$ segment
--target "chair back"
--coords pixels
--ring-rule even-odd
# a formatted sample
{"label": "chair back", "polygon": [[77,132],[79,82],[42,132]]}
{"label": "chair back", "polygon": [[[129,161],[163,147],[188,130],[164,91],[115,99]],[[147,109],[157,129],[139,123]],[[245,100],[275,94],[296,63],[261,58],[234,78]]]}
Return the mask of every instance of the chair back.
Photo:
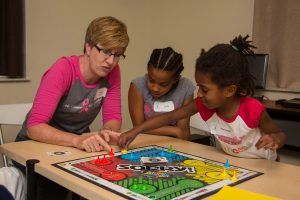
{"label": "chair back", "polygon": [[[22,125],[28,112],[31,108],[32,107],[32,103],[26,103],[22,104],[12,104],[0,105],[0,145],[5,143],[2,128],[3,125]],[[8,162],[6,156],[2,154],[4,166],[8,166]]]}

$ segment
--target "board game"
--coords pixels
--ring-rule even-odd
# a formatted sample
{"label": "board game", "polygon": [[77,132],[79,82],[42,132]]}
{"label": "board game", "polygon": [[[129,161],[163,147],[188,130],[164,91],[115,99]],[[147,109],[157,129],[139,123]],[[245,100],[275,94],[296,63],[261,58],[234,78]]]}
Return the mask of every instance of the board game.
{"label": "board game", "polygon": [[[137,200],[156,199],[162,200],[173,199],[196,199],[203,198],[216,192],[226,185],[234,185],[258,176],[263,173],[230,165],[228,160],[224,163],[184,153],[168,148],[153,145],[130,150],[125,154],[121,152],[117,152],[112,155],[102,155],[67,161],[53,164],[54,166],[74,175],[84,179],[98,186],[106,189],[125,198]],[[141,162],[141,157],[148,162],[155,161],[149,165]],[[156,163],[158,159],[163,158],[164,163]],[[169,161],[166,164],[165,160]]]}

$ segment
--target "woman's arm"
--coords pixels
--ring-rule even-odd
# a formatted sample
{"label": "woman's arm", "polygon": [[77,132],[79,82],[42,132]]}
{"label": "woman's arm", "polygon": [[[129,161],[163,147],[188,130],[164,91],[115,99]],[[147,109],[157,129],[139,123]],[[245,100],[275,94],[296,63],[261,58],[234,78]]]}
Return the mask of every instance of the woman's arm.
{"label": "woman's arm", "polygon": [[64,132],[50,126],[48,124],[56,110],[60,100],[69,88],[72,82],[71,73],[71,67],[65,67],[69,66],[67,61],[65,59],[61,59],[55,63],[49,70],[45,72],[41,80],[41,82],[35,97],[32,108],[29,115],[27,126],[27,136],[31,139],[47,143],[62,145],[71,146],[73,137],[72,137],[71,133]]}
{"label": "woman's arm", "polygon": [[65,146],[72,146],[81,149],[83,149],[89,152],[94,151],[101,151],[104,147],[108,150],[109,146],[97,133],[78,135],[72,133],[59,130],[49,125],[48,124],[52,117],[58,105],[60,100],[69,88],[72,82],[72,72],[71,67],[68,67],[69,62],[64,59],[61,59],[53,65],[43,76],[38,90],[28,119],[27,128],[27,136],[32,139],[38,141],[53,144]]}
{"label": "woman's arm", "polygon": [[102,111],[103,127],[106,128],[117,131],[120,130],[122,124],[121,105],[121,79],[120,68],[118,64],[111,72],[108,76],[107,78],[110,84],[110,88],[108,90],[102,106]]}
{"label": "woman's arm", "polygon": [[103,129],[106,129],[118,132],[119,130],[120,132],[121,126],[121,121],[119,120],[111,120],[107,121],[105,124],[104,122]]}

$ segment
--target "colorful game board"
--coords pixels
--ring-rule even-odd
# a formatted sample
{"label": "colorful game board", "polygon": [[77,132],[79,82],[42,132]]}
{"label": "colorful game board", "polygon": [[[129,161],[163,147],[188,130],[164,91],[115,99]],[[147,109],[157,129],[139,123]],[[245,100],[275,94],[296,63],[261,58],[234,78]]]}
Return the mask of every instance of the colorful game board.
{"label": "colorful game board", "polygon": [[[84,179],[94,184],[104,188],[128,199],[157,199],[161,200],[174,199],[186,199],[203,198],[216,192],[226,185],[234,185],[263,174],[262,173],[239,167],[230,165],[227,159],[226,163],[219,162],[183,153],[178,151],[157,146],[148,146],[131,150],[126,154],[117,151],[114,156],[105,155],[90,157],[53,164],[55,166],[68,172]],[[164,157],[168,160],[168,164],[159,164],[143,165],[141,162],[141,157]]]}

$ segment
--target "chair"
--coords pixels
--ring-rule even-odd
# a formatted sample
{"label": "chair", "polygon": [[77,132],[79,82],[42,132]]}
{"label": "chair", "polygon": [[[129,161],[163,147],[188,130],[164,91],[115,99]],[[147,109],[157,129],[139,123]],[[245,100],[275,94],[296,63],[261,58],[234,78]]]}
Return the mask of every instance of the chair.
{"label": "chair", "polygon": [[[22,172],[20,172],[17,168],[9,166],[6,156],[2,154],[3,159],[4,167],[0,168],[0,176],[1,178],[0,183],[6,187],[15,199],[21,200],[25,199],[26,191],[25,178]],[[3,125],[9,125],[14,126],[16,125],[21,126],[23,123],[28,112],[32,108],[32,103],[27,103],[25,104],[14,104],[0,105],[0,145],[5,144],[4,138],[4,134],[2,128]],[[27,187],[27,191],[30,187]]]}
{"label": "chair", "polygon": [[[0,145],[5,143],[3,135],[2,126],[5,125],[17,125],[21,126],[23,123],[27,114],[32,107],[32,103],[27,103],[23,104],[14,104],[0,105]],[[26,191],[26,200],[36,200],[36,182],[38,174],[35,173],[34,168],[35,164],[40,161],[34,159],[26,160],[26,186],[27,184]],[[16,168],[9,167],[8,161],[5,155],[2,154],[4,166],[0,171],[0,177],[10,177],[5,179],[11,179],[10,182],[18,182],[17,180],[13,181],[10,175],[15,172]],[[23,189],[21,183],[17,183],[20,185],[21,189],[16,189],[16,187],[10,190],[16,199],[23,199],[23,193],[18,192]],[[79,196],[74,193],[72,199],[79,199]],[[5,187],[8,187],[7,183]],[[0,179],[0,183],[2,183],[1,181]]]}
{"label": "chair", "polygon": [[[26,103],[24,104],[12,104],[0,105],[0,145],[5,143],[3,135],[4,135],[2,128],[3,125],[22,125],[24,121],[26,115],[31,108],[32,107],[32,103]],[[4,166],[8,167],[8,161],[5,155],[2,155],[3,159]]]}

